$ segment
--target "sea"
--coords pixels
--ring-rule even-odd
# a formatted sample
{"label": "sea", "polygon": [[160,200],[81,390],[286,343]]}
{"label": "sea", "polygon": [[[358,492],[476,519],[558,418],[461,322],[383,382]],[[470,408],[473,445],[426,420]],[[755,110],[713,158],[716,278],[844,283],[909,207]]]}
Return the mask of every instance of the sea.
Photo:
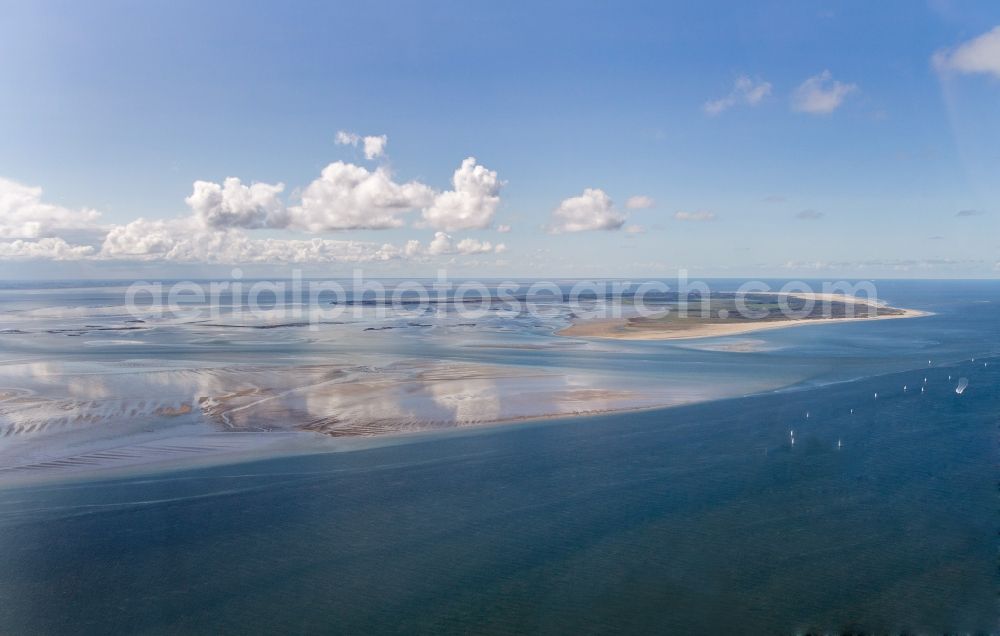
{"label": "sea", "polygon": [[[720,339],[628,343],[569,339],[554,335],[567,314],[475,325],[447,316],[412,326],[413,319],[364,318],[315,330],[289,324],[210,327],[173,318],[135,330],[100,329],[122,325],[120,283],[22,282],[0,284],[0,634],[346,633],[998,634],[998,426],[1000,426],[1000,281],[875,281],[889,305],[929,311],[930,316],[776,329]],[[399,373],[368,401],[412,415],[400,432],[337,438],[315,433],[293,450],[207,455],[200,462],[170,461],[170,449],[189,460],[202,425],[210,439],[271,434],[196,422],[180,403],[196,377],[241,384],[304,377],[302,360],[350,365],[363,358],[366,387],[381,387],[370,374]],[[460,373],[489,366],[491,380],[422,398],[428,364]],[[334,409],[344,404],[286,398],[287,406],[266,411],[281,436],[291,432],[305,408]],[[116,436],[153,436],[128,448],[160,449],[114,468]],[[565,410],[566,394],[603,405],[585,413]],[[532,417],[533,388],[545,417]]]}

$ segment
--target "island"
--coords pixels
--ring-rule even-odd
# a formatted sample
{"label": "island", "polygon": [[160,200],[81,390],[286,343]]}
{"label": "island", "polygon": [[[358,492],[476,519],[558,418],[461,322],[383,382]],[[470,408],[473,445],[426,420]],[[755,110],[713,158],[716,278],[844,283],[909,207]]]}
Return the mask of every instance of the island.
{"label": "island", "polygon": [[923,317],[930,314],[920,310],[891,307],[882,303],[836,294],[807,293],[759,292],[747,293],[724,292],[707,295],[690,295],[683,300],[674,295],[658,302],[652,315],[639,315],[627,308],[621,318],[574,319],[571,325],[556,332],[561,336],[631,340],[662,340],[703,338],[735,335],[770,329],[837,322]]}

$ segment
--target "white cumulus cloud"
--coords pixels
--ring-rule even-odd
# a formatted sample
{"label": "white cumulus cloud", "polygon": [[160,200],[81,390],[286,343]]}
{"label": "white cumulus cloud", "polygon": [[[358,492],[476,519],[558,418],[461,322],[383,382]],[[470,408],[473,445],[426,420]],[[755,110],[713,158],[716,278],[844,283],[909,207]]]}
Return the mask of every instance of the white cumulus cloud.
{"label": "white cumulus cloud", "polygon": [[273,185],[262,183],[255,183],[249,186],[243,185],[239,178],[229,177],[222,184],[206,181],[194,181],[192,194],[184,200],[199,220],[207,226],[217,228],[229,228],[236,227],[245,228],[284,227],[288,222],[284,204],[279,197],[285,186],[280,183]]}
{"label": "white cumulus cloud", "polygon": [[467,157],[453,175],[453,190],[442,192],[436,195],[431,205],[422,211],[423,224],[428,227],[446,231],[487,228],[491,223],[500,200],[499,191],[503,184],[496,173],[477,163],[475,157]]}
{"label": "white cumulus cloud", "polygon": [[191,219],[153,220],[138,219],[130,223],[113,227],[105,240],[98,257],[103,259],[184,262],[201,262],[231,264],[252,263],[360,263],[382,261],[406,257],[406,249],[389,244],[348,240],[251,238],[240,229],[218,230],[204,227]]}
{"label": "white cumulus cloud", "polygon": [[405,226],[404,214],[418,209],[422,211],[421,226],[446,231],[486,228],[490,226],[500,200],[499,189],[503,184],[495,172],[477,164],[475,158],[469,156],[453,174],[453,190],[437,192],[425,184],[415,181],[400,184],[394,181],[388,169],[383,166],[371,171],[363,167],[339,161],[331,164],[303,191],[301,204],[287,209],[287,227],[313,232],[356,229],[386,229]]}
{"label": "white cumulus cloud", "polygon": [[429,244],[426,252],[432,256],[454,254],[465,255],[495,252],[500,253],[506,250],[506,246],[502,243],[495,246],[490,242],[471,238],[462,239],[456,243],[451,235],[440,231],[435,233],[434,237]]}
{"label": "white cumulus cloud", "polygon": [[355,133],[341,130],[336,133],[335,142],[339,145],[349,145],[355,147],[361,146],[366,159],[371,160],[384,156],[386,147],[388,140],[387,135],[362,136]]}
{"label": "white cumulus cloud", "polygon": [[434,237],[428,246],[427,252],[435,255],[452,253],[454,250],[453,242],[450,236],[444,232],[436,232]]}
{"label": "white cumulus cloud", "polygon": [[[389,243],[314,238],[304,239],[252,238],[241,229],[214,229],[203,226],[195,219],[146,220],[141,218],[127,224],[114,226],[109,233],[99,253],[86,252],[74,253],[67,247],[59,248],[62,259],[93,257],[106,260],[117,260],[218,263],[222,264],[281,263],[364,263],[403,259],[421,259],[438,256],[501,253],[507,249],[504,245],[471,238],[456,240],[445,232],[437,232],[425,249],[418,240],[409,240],[400,247]],[[29,247],[7,248],[0,242],[0,258],[12,258],[7,253],[16,249],[26,257],[33,252]],[[34,248],[40,257],[45,257],[42,248]],[[48,250],[54,252],[58,247],[52,246]]]}
{"label": "white cumulus cloud", "polygon": [[[0,260],[31,259],[70,260],[122,260],[223,263],[367,262],[400,258],[427,258],[432,256],[501,253],[507,246],[473,238],[453,239],[449,230],[491,227],[502,184],[496,172],[486,169],[470,157],[453,173],[453,190],[439,192],[418,181],[398,183],[386,166],[372,170],[340,161],[329,164],[301,193],[299,205],[287,206],[281,197],[285,184],[244,183],[237,177],[228,177],[221,183],[201,180],[194,182],[191,194],[185,199],[191,214],[170,219],[138,218],[128,223],[98,226],[98,212],[89,209],[73,210],[41,201],[43,191],[0,177]],[[326,231],[399,228],[407,224],[406,214],[423,212],[419,225],[440,230],[426,249],[415,239],[400,246],[370,242],[319,239],[253,238],[253,230],[278,229],[318,233]],[[340,132],[338,138],[346,143],[354,143],[351,133]],[[372,152],[381,152],[385,140],[380,138]],[[71,238],[86,233],[86,241]]]}
{"label": "white cumulus cloud", "polygon": [[502,243],[494,247],[492,243],[488,241],[482,241],[471,238],[466,238],[457,242],[456,249],[459,254],[469,254],[488,253],[494,251],[497,247],[502,251],[506,248]]}
{"label": "white cumulus cloud", "polygon": [[101,258],[148,260],[154,259],[177,260],[174,249],[185,240],[194,240],[195,235],[208,234],[224,234],[220,232],[206,232],[194,219],[172,219],[168,220],[139,218],[126,224],[112,226],[103,242],[100,253]]}
{"label": "white cumulus cloud", "polygon": [[403,214],[412,210],[429,206],[434,200],[434,194],[431,188],[419,182],[396,183],[387,169],[382,167],[372,171],[356,165],[337,161],[325,167],[319,178],[315,180],[303,191],[301,205],[288,208],[288,223],[290,227],[313,232],[354,229],[384,229],[404,226]]}
{"label": "white cumulus cloud", "polygon": [[551,220],[548,229],[550,233],[576,232],[594,230],[616,230],[622,227],[626,220],[625,216],[615,210],[611,198],[601,189],[586,188],[581,196],[565,198],[552,213]]}
{"label": "white cumulus cloud", "polygon": [[357,146],[361,139],[360,135],[350,132],[341,130],[336,133],[335,138],[335,143],[339,145],[346,145]]}
{"label": "white cumulus cloud", "polygon": [[933,54],[932,61],[936,69],[940,71],[950,71],[966,74],[988,74],[1000,79],[1000,25],[987,32],[952,49],[942,49]]}
{"label": "white cumulus cloud", "polygon": [[100,215],[97,211],[89,208],[71,209],[42,201],[42,188],[29,186],[4,178],[0,178],[0,238],[18,238],[22,239],[52,237],[69,231],[92,230],[97,228]]}
{"label": "white cumulus cloud", "polygon": [[0,260],[30,260],[39,259],[61,261],[86,259],[95,253],[94,247],[86,245],[71,245],[61,238],[55,237],[46,237],[35,240],[27,240],[19,239],[12,241],[0,242]]}
{"label": "white cumulus cloud", "polygon": [[772,84],[761,80],[755,81],[746,75],[740,75],[735,81],[733,88],[729,94],[721,98],[704,103],[703,110],[710,115],[717,115],[737,105],[743,104],[753,106],[758,104],[771,93]]}
{"label": "white cumulus cloud", "polygon": [[823,115],[832,113],[843,103],[847,96],[859,89],[856,84],[843,83],[833,79],[830,71],[825,70],[821,73],[807,79],[794,91],[792,98],[792,106],[793,110],[806,113]]}
{"label": "white cumulus cloud", "polygon": [[366,159],[371,160],[384,156],[387,143],[387,136],[383,134],[378,136],[365,136],[363,139],[363,151]]}

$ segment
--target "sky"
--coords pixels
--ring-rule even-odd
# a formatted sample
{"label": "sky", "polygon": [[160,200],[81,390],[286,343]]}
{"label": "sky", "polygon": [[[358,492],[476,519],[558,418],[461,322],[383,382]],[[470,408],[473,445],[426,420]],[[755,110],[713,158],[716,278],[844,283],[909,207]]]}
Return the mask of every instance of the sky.
{"label": "sky", "polygon": [[693,276],[912,278],[1000,277],[1000,3],[992,1],[776,2],[354,2],[0,2],[0,279],[217,276],[239,266],[251,274],[282,276],[297,267],[310,276],[347,276],[358,267],[371,276],[430,276],[442,268],[459,277],[665,277],[685,268]]}

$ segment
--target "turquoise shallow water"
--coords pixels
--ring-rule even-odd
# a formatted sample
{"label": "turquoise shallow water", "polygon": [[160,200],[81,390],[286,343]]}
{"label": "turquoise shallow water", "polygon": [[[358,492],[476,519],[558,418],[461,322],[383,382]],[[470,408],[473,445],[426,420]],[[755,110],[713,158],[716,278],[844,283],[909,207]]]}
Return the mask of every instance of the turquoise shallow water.
{"label": "turquoise shallow water", "polygon": [[[101,481],[0,490],[0,633],[245,633],[249,632],[424,633],[616,632],[621,633],[980,632],[996,632],[997,432],[1000,415],[1000,360],[991,356],[999,342],[993,308],[1000,285],[970,284],[934,289],[903,286],[897,295],[941,312],[932,319],[774,331],[767,339],[789,345],[775,352],[756,354],[758,367],[822,359],[813,378],[781,392],[656,411],[534,423],[422,438],[400,445]],[[684,352],[690,362],[732,354]],[[651,345],[647,365],[670,364]],[[959,377],[969,378],[969,388],[960,396],[953,391]]]}

